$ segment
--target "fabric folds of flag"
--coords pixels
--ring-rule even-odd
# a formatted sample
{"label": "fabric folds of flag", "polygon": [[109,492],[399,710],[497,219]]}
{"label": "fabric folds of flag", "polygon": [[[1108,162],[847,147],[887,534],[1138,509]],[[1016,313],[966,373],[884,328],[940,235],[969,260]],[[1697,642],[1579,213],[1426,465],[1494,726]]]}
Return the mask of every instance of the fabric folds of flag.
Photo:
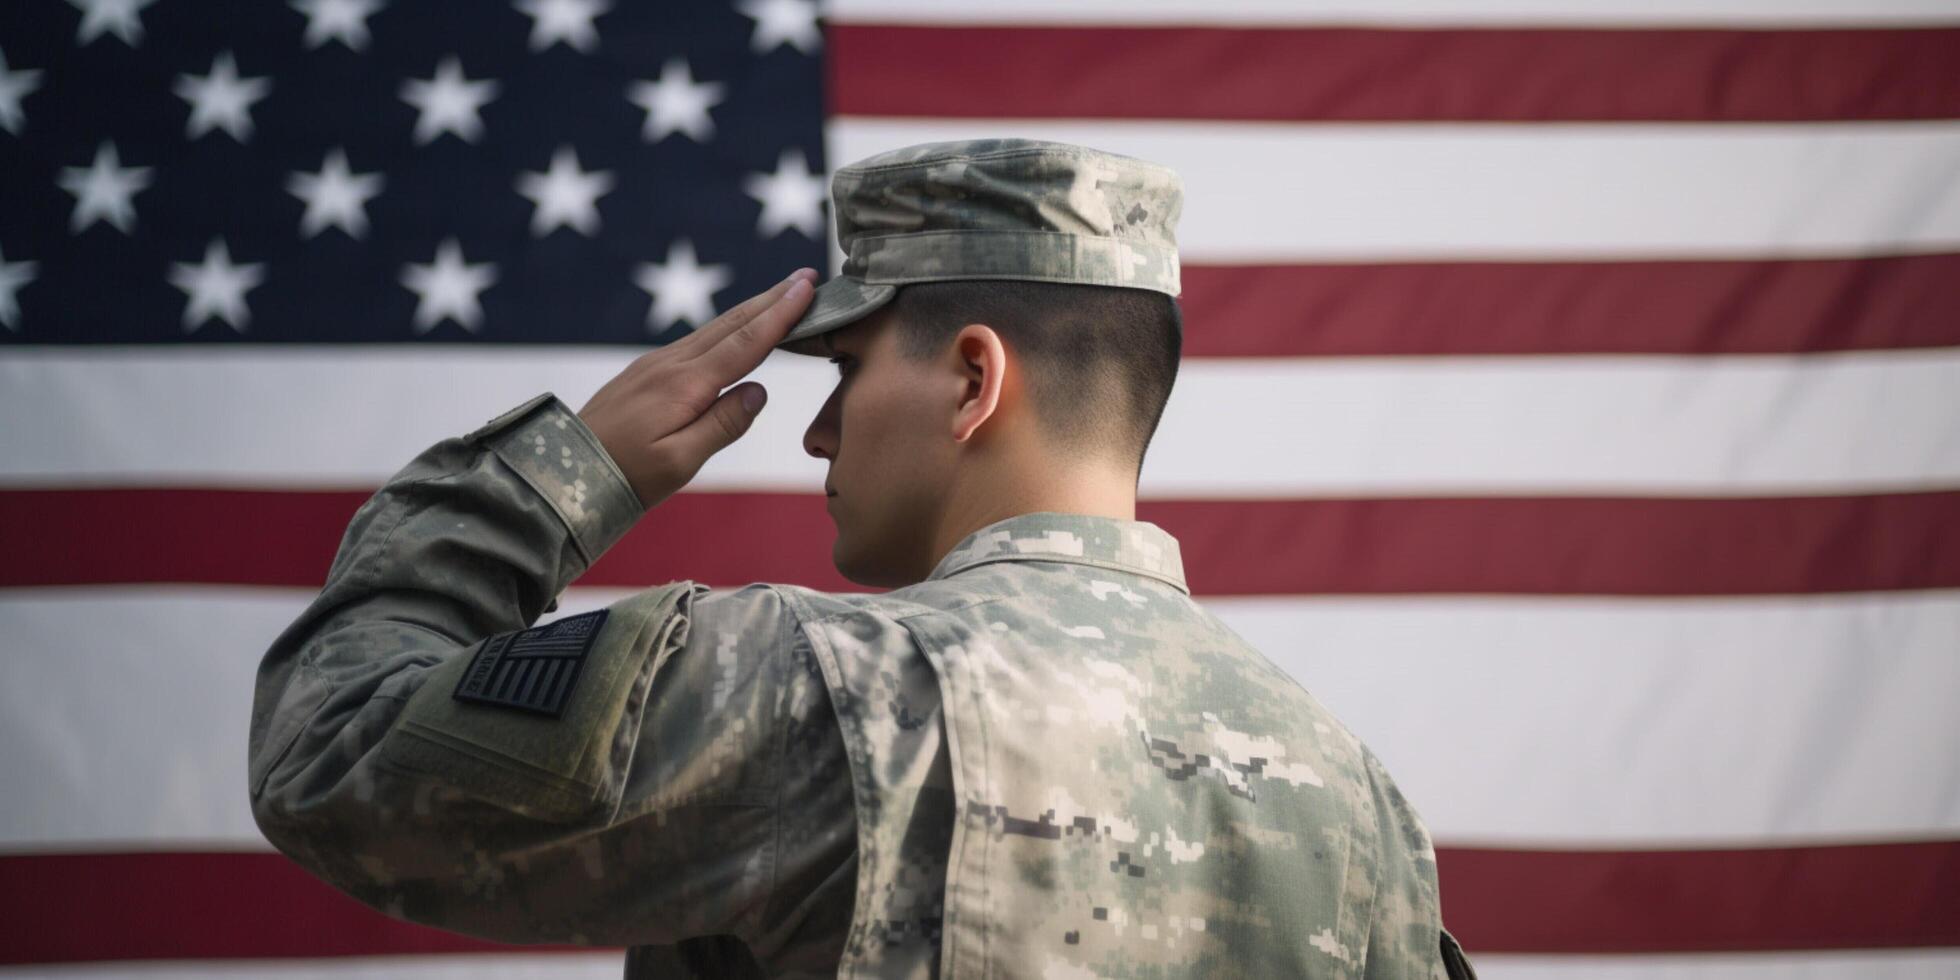
{"label": "fabric folds of flag", "polygon": [[[1493,0],[1033,2],[738,0],[730,6],[538,0],[498,3],[25,0],[0,6],[0,508],[0,836],[0,975],[144,976],[615,976],[617,951],[514,950],[402,923],[355,905],[268,849],[246,808],[243,743],[255,660],[316,589],[353,509],[412,454],[547,389],[577,404],[643,347],[677,337],[797,266],[827,264],[826,172],[911,142],[1002,135],[1068,140],[1169,164],[1184,176],[1186,363],[1142,475],[1139,514],[1181,539],[1193,593],[1351,724],[1395,773],[1437,839],[1446,919],[1488,978],[1946,977],[1960,966],[1960,462],[1960,10],[1937,0],[1667,2]],[[554,616],[575,615],[672,578],[854,589],[831,568],[819,462],[798,441],[831,382],[825,364],[778,356],[759,371],[773,397],[754,429],[589,570]]]}

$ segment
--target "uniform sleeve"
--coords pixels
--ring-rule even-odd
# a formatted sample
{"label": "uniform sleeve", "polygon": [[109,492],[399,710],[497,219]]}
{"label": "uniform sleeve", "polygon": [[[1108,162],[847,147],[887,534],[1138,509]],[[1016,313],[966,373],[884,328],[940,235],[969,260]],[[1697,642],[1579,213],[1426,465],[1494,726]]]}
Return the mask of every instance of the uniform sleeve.
{"label": "uniform sleeve", "polygon": [[545,394],[461,439],[444,440],[417,457],[357,511],[320,594],[268,650],[259,669],[250,734],[250,796],[259,827],[276,847],[333,885],[389,915],[504,942],[639,946],[716,933],[750,937],[780,928],[779,866],[789,857],[778,843],[788,749],[829,711],[828,699],[797,675],[800,630],[772,586],[717,593],[685,581],[647,590],[605,608],[532,628],[558,593],[633,525],[643,511],[623,475],[573,413]]}
{"label": "uniform sleeve", "polygon": [[1372,751],[1363,748],[1364,760],[1374,798],[1379,877],[1373,908],[1365,978],[1428,978],[1432,980],[1450,980],[1443,957],[1440,902],[1434,848],[1426,826]]}

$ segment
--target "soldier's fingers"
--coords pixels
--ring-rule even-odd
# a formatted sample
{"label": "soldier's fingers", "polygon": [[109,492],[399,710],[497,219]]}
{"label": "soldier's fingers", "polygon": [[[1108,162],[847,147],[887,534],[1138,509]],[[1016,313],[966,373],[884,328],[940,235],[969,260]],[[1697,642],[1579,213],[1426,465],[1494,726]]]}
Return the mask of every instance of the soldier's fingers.
{"label": "soldier's fingers", "polygon": [[815,289],[811,279],[797,275],[776,302],[724,336],[696,360],[706,374],[721,385],[730,384],[752,372],[782,339],[810,305]]}
{"label": "soldier's fingers", "polygon": [[669,349],[688,357],[694,357],[715,346],[730,334],[742,327],[763,311],[771,308],[794,283],[803,278],[814,279],[815,273],[813,269],[801,268],[773,286],[733,307],[681,340],[669,345]]}
{"label": "soldier's fingers", "polygon": [[766,391],[760,384],[750,383],[730,389],[717,398],[703,414],[691,423],[660,441],[670,457],[684,461],[687,469],[679,475],[689,482],[707,459],[731,444],[748,431],[766,399]]}
{"label": "soldier's fingers", "polygon": [[682,338],[664,346],[662,350],[678,356],[692,358],[713,345],[715,338],[750,318],[773,303],[795,278],[792,276],[728,309]]}

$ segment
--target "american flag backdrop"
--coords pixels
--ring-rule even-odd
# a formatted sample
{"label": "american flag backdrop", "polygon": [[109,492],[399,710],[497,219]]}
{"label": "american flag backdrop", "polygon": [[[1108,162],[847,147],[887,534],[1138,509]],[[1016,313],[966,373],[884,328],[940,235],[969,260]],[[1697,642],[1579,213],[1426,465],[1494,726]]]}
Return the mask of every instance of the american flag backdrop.
{"label": "american flag backdrop", "polygon": [[[397,922],[352,903],[268,849],[247,810],[244,743],[256,659],[317,589],[354,508],[413,454],[548,389],[575,407],[646,345],[671,340],[801,265],[833,267],[827,172],[907,143],[998,135],[1065,140],[1150,159],[1182,173],[1186,362],[1143,472],[1139,514],[1180,538],[1193,592],[1353,726],[1393,771],[1437,838],[1445,917],[1488,979],[1960,977],[1960,2],[1945,0],[864,0],[697,3],[588,0],[6,0],[0,4],[0,976],[311,977],[615,976],[618,951],[513,950]],[[753,430],[590,569],[554,616],[600,608],[649,583],[778,581],[851,591],[831,567],[820,462],[798,443],[834,376],[821,360],[776,354],[757,373],[773,395]]]}

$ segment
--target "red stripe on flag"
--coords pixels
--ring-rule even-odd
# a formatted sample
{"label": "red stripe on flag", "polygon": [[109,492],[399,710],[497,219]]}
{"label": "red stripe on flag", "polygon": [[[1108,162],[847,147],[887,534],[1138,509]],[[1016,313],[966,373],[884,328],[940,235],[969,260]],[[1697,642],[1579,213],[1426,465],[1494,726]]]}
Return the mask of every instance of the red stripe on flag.
{"label": "red stripe on flag", "polygon": [[1515,498],[1181,501],[1139,501],[1138,517],[1162,525],[1180,541],[1190,586],[1199,595],[1272,595],[1440,593],[1654,595],[1792,594],[1960,587],[1960,491],[1859,496],[1719,499],[1619,498]]}
{"label": "red stripe on flag", "polygon": [[1534,851],[1439,848],[1438,865],[1446,924],[1470,952],[1563,953],[1636,953],[1946,946],[1960,944],[1960,841],[1696,851]]}
{"label": "red stripe on flag", "polygon": [[[1616,498],[1507,498],[1312,500],[1148,500],[1138,503],[1138,518],[1159,524],[1181,541],[1189,584],[1200,595],[1378,594],[1420,593],[1663,595],[1791,594],[1960,587],[1960,491],[1848,496],[1726,499]],[[140,583],[193,583],[318,587],[363,493],[184,489],[0,490],[0,535],[9,553],[36,558],[0,564],[0,587]],[[829,557],[836,532],[820,495],[685,492],[658,506],[579,581],[579,585],[633,587],[686,578],[722,586],[765,580],[847,592],[859,589],[836,574]]]}
{"label": "red stripe on flag", "polygon": [[[1473,953],[1632,952],[1906,947],[1960,944],[1960,842],[1691,851],[1531,851],[1443,848],[1438,856],[1446,923]],[[0,856],[0,912],[9,927],[0,934],[0,964],[147,959],[283,958],[565,949],[503,946],[390,919],[347,898],[275,853],[117,853]]]}
{"label": "red stripe on flag", "polygon": [[1187,119],[1309,121],[1768,121],[1938,119],[1960,116],[1960,29],[1791,30],[1361,29],[1072,26],[1037,27],[832,24],[829,28],[829,106],[835,114],[894,117]]}
{"label": "red stripe on flag", "polygon": [[1235,266],[1185,265],[1183,272],[1186,357],[1518,354],[1754,354],[1960,346],[1960,253],[1856,259],[1757,261],[1667,261],[1600,263],[1447,263]]}
{"label": "red stripe on flag", "polygon": [[362,905],[319,880],[282,855],[265,853],[141,853],[51,854],[0,856],[0,916],[8,925],[0,934],[0,964],[133,960],[369,956],[507,951],[564,951],[567,947],[512,947],[393,919]]}

